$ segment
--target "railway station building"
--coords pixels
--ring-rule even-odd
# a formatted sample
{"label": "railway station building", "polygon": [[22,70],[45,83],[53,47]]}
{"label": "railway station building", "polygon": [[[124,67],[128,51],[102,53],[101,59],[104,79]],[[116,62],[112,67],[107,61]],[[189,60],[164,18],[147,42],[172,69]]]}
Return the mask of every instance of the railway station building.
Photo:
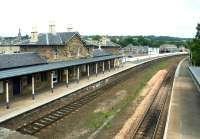
{"label": "railway station building", "polygon": [[47,33],[38,33],[37,29],[33,28],[31,34],[31,39],[24,41],[19,45],[20,47],[20,51],[23,52],[34,52],[38,53],[41,57],[45,59],[49,62],[60,61],[73,59],[77,59],[90,56],[89,55],[89,53],[86,47],[85,46],[84,41],[82,41],[80,34],[77,32],[56,32],[55,25],[56,24],[50,24],[49,27],[49,32]]}
{"label": "railway station building", "polygon": [[94,56],[91,57],[79,59],[53,62],[49,62],[41,56],[34,52],[30,52],[11,54],[1,54],[0,57],[0,99],[1,103],[6,104],[7,108],[9,108],[9,103],[14,99],[21,96],[25,96],[32,95],[32,99],[35,99],[35,94],[42,93],[43,90],[48,89],[53,93],[54,88],[60,85],[66,85],[66,87],[72,83],[78,83],[83,78],[90,78],[91,75],[98,76],[99,73],[104,73],[104,71],[108,71],[113,68],[120,66],[122,62],[122,56],[111,55],[110,53],[98,52],[101,50],[96,50],[98,51],[92,55]]}

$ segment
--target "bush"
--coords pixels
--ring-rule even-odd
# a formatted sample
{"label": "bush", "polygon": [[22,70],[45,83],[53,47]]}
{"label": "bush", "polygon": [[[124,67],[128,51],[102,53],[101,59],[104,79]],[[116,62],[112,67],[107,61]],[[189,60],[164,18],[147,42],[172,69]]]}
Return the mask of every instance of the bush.
{"label": "bush", "polygon": [[196,28],[197,30],[197,34],[196,32],[195,40],[194,38],[191,44],[191,52],[192,60],[192,64],[196,66],[200,66],[200,24],[198,24]]}

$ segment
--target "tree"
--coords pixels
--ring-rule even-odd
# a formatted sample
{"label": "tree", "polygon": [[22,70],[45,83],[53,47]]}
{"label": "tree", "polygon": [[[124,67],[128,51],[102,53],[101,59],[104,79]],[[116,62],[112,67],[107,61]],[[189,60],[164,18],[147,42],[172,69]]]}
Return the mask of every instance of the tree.
{"label": "tree", "polygon": [[98,41],[99,42],[100,41],[102,37],[99,35],[94,35],[96,36],[92,36],[92,40]]}
{"label": "tree", "polygon": [[192,64],[194,64],[196,66],[200,66],[200,24],[198,24],[196,28],[197,30],[197,31],[196,35],[191,44],[191,52]]}
{"label": "tree", "polygon": [[200,39],[200,24],[198,23],[196,28],[197,30],[196,36],[195,37],[196,39]]}

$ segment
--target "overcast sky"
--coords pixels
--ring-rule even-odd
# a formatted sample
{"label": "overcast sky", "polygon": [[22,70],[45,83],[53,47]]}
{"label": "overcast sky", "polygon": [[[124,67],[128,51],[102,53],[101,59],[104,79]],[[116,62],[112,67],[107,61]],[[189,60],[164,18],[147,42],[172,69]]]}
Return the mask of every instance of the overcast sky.
{"label": "overcast sky", "polygon": [[0,7],[1,18],[0,23],[0,36],[16,35],[18,33],[18,29],[21,28],[22,34],[30,34],[33,26],[37,26],[38,32],[48,32],[48,25],[51,20],[55,21],[56,27],[56,31],[66,31],[67,25],[72,24],[74,29],[84,35],[96,34],[105,35],[165,35],[181,37],[193,37],[196,32],[195,28],[198,22],[200,22],[200,0],[0,0]]}

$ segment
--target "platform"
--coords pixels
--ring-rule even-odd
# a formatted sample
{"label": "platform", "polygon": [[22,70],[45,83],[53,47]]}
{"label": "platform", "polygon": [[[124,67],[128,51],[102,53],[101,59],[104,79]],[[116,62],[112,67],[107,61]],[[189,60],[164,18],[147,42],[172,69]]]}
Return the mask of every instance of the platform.
{"label": "platform", "polygon": [[8,129],[0,127],[0,138],[3,139],[36,139],[38,138],[28,135],[24,135],[18,132]]}
{"label": "platform", "polygon": [[170,104],[167,122],[166,125],[164,139],[199,139],[200,137],[200,133],[199,129],[200,125],[200,93],[197,88],[190,74],[188,67],[189,63],[188,60],[185,60],[180,63],[177,69],[175,77],[174,82]]}
{"label": "platform", "polygon": [[197,87],[199,92],[200,92],[200,67],[197,67],[191,66],[190,65],[189,70],[194,81]]}
{"label": "platform", "polygon": [[[72,93],[85,87],[92,84],[109,77],[136,66],[149,61],[153,59],[157,59],[162,57],[166,57],[170,55],[169,54],[165,55],[160,55],[157,57],[148,57],[145,59],[135,60],[137,61],[125,62],[127,63],[122,66],[124,67],[116,68],[116,70],[112,69],[110,72],[106,70],[104,74],[100,73],[97,77],[95,76],[91,76],[89,80],[85,78],[86,79],[80,79],[80,80],[79,84],[75,83],[70,83],[68,89],[65,85],[57,87],[54,88],[54,94],[53,92],[52,94],[50,89],[41,93],[37,94],[37,91],[35,100],[32,100],[32,96],[30,95],[31,96],[25,98],[21,97],[21,98],[14,101],[11,100],[9,109],[6,109],[6,108],[5,104],[0,106],[0,123],[4,121],[12,118],[25,112],[29,111],[33,109],[51,102],[62,97]],[[171,56],[175,55],[177,54],[171,54]]]}

